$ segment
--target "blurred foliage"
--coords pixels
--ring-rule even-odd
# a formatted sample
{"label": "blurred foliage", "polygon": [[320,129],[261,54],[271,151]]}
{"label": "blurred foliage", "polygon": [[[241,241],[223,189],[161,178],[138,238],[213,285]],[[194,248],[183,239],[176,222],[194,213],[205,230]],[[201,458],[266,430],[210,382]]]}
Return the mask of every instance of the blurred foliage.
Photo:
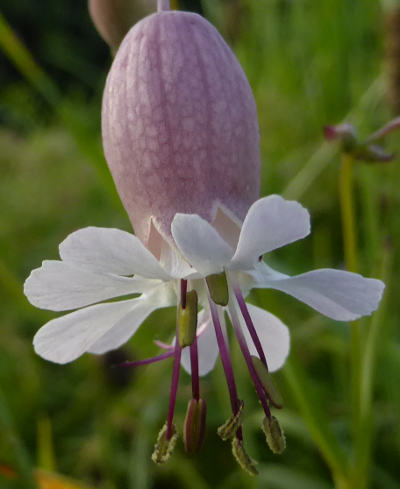
{"label": "blurred foliage", "polygon": [[[10,57],[0,53],[0,290],[1,312],[0,360],[0,424],[3,435],[0,441],[0,462],[13,467],[24,477],[30,464],[63,473],[91,486],[106,489],[220,488],[323,489],[333,488],[328,468],[299,411],[299,395],[313,400],[350,459],[350,396],[348,378],[348,326],[325,319],[290,298],[272,290],[254,293],[251,300],[278,315],[292,330],[291,364],[275,376],[285,397],[285,409],[278,413],[288,438],[288,450],[279,458],[269,453],[260,428],[261,412],[237,348],[233,349],[239,391],[246,400],[245,435],[249,453],[260,462],[260,478],[250,479],[239,471],[227,447],[217,437],[216,428],[228,416],[228,400],[221,364],[201,384],[210,409],[206,445],[195,459],[185,456],[181,444],[168,465],[155,467],[149,459],[153,445],[166,414],[170,375],[167,363],[120,372],[110,368],[120,357],[87,355],[70,365],[60,366],[43,361],[32,352],[32,337],[40,325],[54,315],[29,306],[22,293],[22,284],[31,269],[40,265],[42,258],[57,258],[57,244],[73,230],[89,225],[130,229],[123,207],[117,204],[112,182],[100,151],[100,112],[102,88],[111,59],[108,48],[98,36],[89,18],[85,2],[66,0],[33,2],[26,0],[2,0],[1,13],[56,90],[57,97],[49,97],[11,62]],[[385,31],[383,27],[387,13],[376,0],[267,0],[204,0],[204,13],[230,42],[241,61],[257,99],[261,131],[263,195],[275,192],[300,200],[312,213],[313,235],[268,257],[271,264],[278,263],[280,270],[295,273],[315,268],[344,266],[337,186],[339,159],[333,148],[323,143],[322,126],[345,119],[357,125],[363,135],[369,134],[392,116],[386,97]],[[395,252],[400,238],[399,160],[387,165],[357,165],[355,169],[357,224],[362,274],[380,277],[384,260],[390,259],[386,277],[388,283],[377,339],[378,361],[374,386],[372,488],[377,489],[398,489],[398,454],[400,450],[400,378],[398,285],[399,257]],[[151,339],[170,340],[174,326],[174,310],[156,311],[122,351],[122,358],[142,358],[157,351]],[[182,426],[190,387],[188,375],[183,374],[177,409],[177,426]],[[307,390],[296,394],[291,373],[304,370]],[[0,488],[28,487],[28,482],[4,477],[0,473]],[[399,137],[395,133],[386,140],[391,149],[400,153]],[[198,10],[200,3],[184,1],[180,7]]]}

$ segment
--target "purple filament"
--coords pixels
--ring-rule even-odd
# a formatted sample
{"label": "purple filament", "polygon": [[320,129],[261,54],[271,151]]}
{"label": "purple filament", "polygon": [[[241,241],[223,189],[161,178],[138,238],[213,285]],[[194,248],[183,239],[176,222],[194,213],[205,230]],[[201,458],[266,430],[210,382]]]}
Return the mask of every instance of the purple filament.
{"label": "purple filament", "polygon": [[187,286],[187,280],[182,279],[181,282],[181,305],[184,310],[186,308],[186,304]]}
{"label": "purple filament", "polygon": [[[209,296],[209,303],[218,345],[227,383],[230,396],[230,400],[233,413],[236,414],[239,409],[239,403],[232,365],[230,355],[221,326],[218,314],[218,310],[216,305]],[[237,431],[237,437],[241,442],[243,438],[241,426]]]}
{"label": "purple filament", "polygon": [[179,345],[178,336],[178,327],[177,329],[177,340],[175,346],[174,352],[171,353],[174,355],[174,360],[173,371],[170,394],[169,406],[167,420],[167,428],[166,439],[169,440],[173,433],[173,419],[178,387],[179,379],[180,368],[181,354],[182,349]]}
{"label": "purple filament", "polygon": [[240,347],[248,368],[251,377],[255,388],[265,413],[268,418],[271,418],[271,414],[268,403],[267,398],[263,386],[257,373],[254,367],[251,357],[250,352],[238,320],[233,305],[228,308],[229,309],[233,327]]}
{"label": "purple filament", "polygon": [[[167,420],[167,426],[166,439],[169,440],[173,433],[173,419],[179,381],[180,367],[182,349],[179,344],[179,304],[178,306],[178,313],[176,331],[176,339],[173,353],[174,357],[173,373],[172,378],[169,404]],[[186,306],[187,282],[186,280],[181,280],[181,296],[180,301],[183,308]]]}
{"label": "purple filament", "polygon": [[233,369],[230,356],[225,340],[218,315],[217,305],[215,304],[210,297],[209,301],[211,313],[215,330],[217,341],[224,370],[227,381],[229,391],[232,410],[236,414],[239,407],[236,385],[234,377]]}
{"label": "purple filament", "polygon": [[261,360],[268,369],[267,361],[260,341],[253,323],[241,291],[238,287],[234,287],[234,292],[239,306],[247,327],[250,335]]}
{"label": "purple filament", "polygon": [[127,362],[122,363],[115,366],[116,367],[134,367],[139,366],[146,365],[158,362],[171,357],[174,356],[175,352],[173,351],[169,351],[169,352],[153,357],[150,358],[137,361]]}
{"label": "purple filament", "polygon": [[194,341],[190,347],[191,374],[192,378],[192,394],[194,399],[199,400],[200,395],[199,376],[198,352],[197,338],[196,336]]}

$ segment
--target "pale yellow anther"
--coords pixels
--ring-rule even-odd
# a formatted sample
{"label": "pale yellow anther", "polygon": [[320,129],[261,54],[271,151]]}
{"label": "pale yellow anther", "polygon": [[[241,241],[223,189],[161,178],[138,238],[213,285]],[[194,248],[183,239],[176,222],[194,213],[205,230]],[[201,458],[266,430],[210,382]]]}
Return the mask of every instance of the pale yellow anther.
{"label": "pale yellow anther", "polygon": [[189,346],[194,342],[196,335],[197,324],[198,308],[198,298],[197,293],[194,289],[186,293],[186,303],[184,309],[181,303],[179,310],[179,343],[180,347],[184,347]]}
{"label": "pale yellow anther", "polygon": [[227,305],[229,301],[229,296],[227,278],[225,272],[217,274],[213,274],[206,277],[206,280],[209,292],[212,299],[216,304],[223,306]]}

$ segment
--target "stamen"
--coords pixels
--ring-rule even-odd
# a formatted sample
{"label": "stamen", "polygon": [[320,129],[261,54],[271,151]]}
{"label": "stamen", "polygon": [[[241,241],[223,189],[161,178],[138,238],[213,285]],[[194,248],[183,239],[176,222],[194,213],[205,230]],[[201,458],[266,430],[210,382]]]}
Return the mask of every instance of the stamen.
{"label": "stamen", "polygon": [[244,405],[244,401],[239,401],[239,409],[236,414],[235,414],[222,425],[218,428],[217,432],[223,441],[225,441],[234,437],[237,431],[240,427],[242,422],[242,416]]}
{"label": "stamen", "polygon": [[242,441],[235,437],[232,441],[232,452],[236,460],[241,467],[243,469],[250,475],[254,476],[258,475],[258,471],[256,467],[256,463],[247,453],[244,448]]}
{"label": "stamen", "polygon": [[223,306],[227,306],[229,299],[228,285],[226,273],[225,271],[221,272],[223,273],[213,274],[206,277],[206,282],[208,287],[209,293],[213,301],[217,304]]}
{"label": "stamen", "polygon": [[266,436],[266,440],[272,452],[277,454],[281,454],[285,449],[286,445],[286,441],[285,436],[281,427],[280,426],[278,421],[274,415],[269,419],[265,418],[262,425],[262,428]]}
{"label": "stamen", "polygon": [[168,461],[175,447],[178,436],[176,431],[175,426],[172,426],[172,436],[167,437],[167,423],[165,423],[159,433],[157,439],[152,456],[151,457],[154,463],[158,464],[162,464]]}
{"label": "stamen", "polygon": [[206,418],[207,407],[205,400],[201,398],[197,400],[192,398],[188,405],[184,426],[184,440],[186,451],[191,454],[195,453],[200,450],[205,438]]}
{"label": "stamen", "polygon": [[259,355],[261,360],[268,369],[266,358],[260,341],[250,315],[245,301],[241,292],[240,288],[234,285],[234,291],[237,301],[246,324],[251,337],[253,341],[255,347]]}
{"label": "stamen", "polygon": [[251,356],[252,362],[255,369],[263,387],[265,392],[273,406],[279,409],[283,408],[283,400],[281,395],[274,383],[272,377],[269,373],[266,367],[263,363],[259,358],[255,356]]}
{"label": "stamen", "polygon": [[[173,419],[178,387],[179,379],[180,368],[181,354],[182,349],[179,345],[179,341],[176,341],[174,353],[174,360],[172,380],[171,385],[169,406],[167,420],[166,440],[170,440],[174,433],[173,424]],[[178,327],[177,329],[177,337],[178,335]]]}
{"label": "stamen", "polygon": [[134,367],[139,366],[146,365],[158,362],[168,358],[170,358],[175,355],[175,351],[169,351],[169,352],[161,354],[157,356],[146,359],[140,360],[138,361],[126,362],[113,366],[115,367]]}
{"label": "stamen", "polygon": [[182,279],[181,282],[181,305],[184,310],[186,308],[186,304],[187,286],[187,280]]}
{"label": "stamen", "polygon": [[232,410],[236,415],[239,407],[239,403],[237,393],[236,385],[234,377],[233,369],[229,352],[227,347],[222,329],[219,318],[218,311],[216,304],[215,304],[210,297],[209,303],[219,349],[222,363],[227,381],[229,391]]}
{"label": "stamen", "polygon": [[180,305],[178,314],[179,336],[179,343],[181,348],[191,345],[196,337],[198,314],[198,298],[196,290],[191,290],[184,295],[185,301],[185,307],[183,307],[182,300]]}
{"label": "stamen", "polygon": [[234,305],[231,302],[228,306],[233,327],[240,347],[248,368],[251,377],[258,396],[263,408],[267,418],[271,418],[271,415],[266,395],[264,391],[263,386],[253,364],[249,349],[242,331],[236,312]]}
{"label": "stamen", "polygon": [[[234,414],[237,414],[239,410],[240,404],[238,397],[230,355],[221,326],[217,307],[213,300],[209,296],[210,309],[215,331],[221,359],[223,366],[225,375],[227,382],[232,410]],[[243,438],[241,428],[238,428],[237,433],[237,437],[241,442]]]}

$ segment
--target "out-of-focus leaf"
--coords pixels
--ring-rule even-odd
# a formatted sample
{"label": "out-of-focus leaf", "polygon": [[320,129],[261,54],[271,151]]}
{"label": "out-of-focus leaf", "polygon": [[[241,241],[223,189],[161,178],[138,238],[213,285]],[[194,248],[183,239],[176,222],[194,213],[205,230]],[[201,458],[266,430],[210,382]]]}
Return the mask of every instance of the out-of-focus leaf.
{"label": "out-of-focus leaf", "polygon": [[259,476],[261,484],[265,484],[270,489],[332,489],[332,486],[328,484],[323,480],[313,477],[283,465],[273,464],[259,466]]}
{"label": "out-of-focus leaf", "polygon": [[[36,482],[38,486],[38,489],[88,489],[90,488],[79,483],[66,478],[57,474],[37,469],[34,473]],[[0,483],[2,478],[9,479],[18,479],[18,473],[12,468],[4,464],[0,464]]]}

